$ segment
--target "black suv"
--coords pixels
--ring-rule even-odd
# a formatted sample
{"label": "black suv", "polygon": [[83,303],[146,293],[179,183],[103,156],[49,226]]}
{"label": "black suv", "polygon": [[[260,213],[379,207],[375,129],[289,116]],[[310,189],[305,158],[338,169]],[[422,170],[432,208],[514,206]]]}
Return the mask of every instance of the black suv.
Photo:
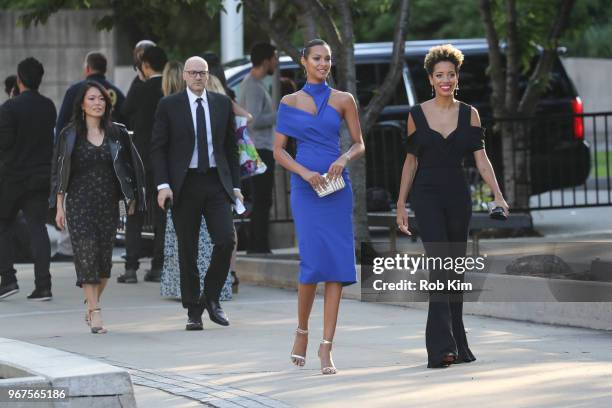
{"label": "black suv", "polygon": [[[449,43],[460,49],[465,55],[465,60],[460,72],[460,87],[458,99],[475,106],[479,110],[484,127],[488,127],[487,136],[487,150],[498,174],[502,175],[501,145],[499,136],[492,131],[490,98],[491,90],[486,72],[489,64],[487,43],[485,39],[442,39],[444,40],[407,41],[405,61],[402,78],[391,99],[378,118],[378,124],[369,134],[367,140],[367,188],[382,187],[396,197],[404,158],[405,122],[410,106],[431,98],[431,90],[423,64],[424,57],[432,46]],[[531,167],[531,193],[536,194],[551,190],[584,184],[591,167],[589,148],[584,139],[583,117],[577,115],[583,114],[582,103],[559,58],[557,57],[550,78],[550,85],[537,106],[536,120],[530,121],[531,129],[528,145]],[[358,98],[361,106],[366,106],[380,86],[388,71],[392,50],[392,42],[355,44],[355,55]],[[229,86],[238,94],[240,83],[251,67],[247,59],[227,63],[225,72]],[[286,55],[280,58],[280,76],[292,79],[299,88],[304,83],[303,70]],[[526,86],[528,74],[521,78],[521,89]]]}

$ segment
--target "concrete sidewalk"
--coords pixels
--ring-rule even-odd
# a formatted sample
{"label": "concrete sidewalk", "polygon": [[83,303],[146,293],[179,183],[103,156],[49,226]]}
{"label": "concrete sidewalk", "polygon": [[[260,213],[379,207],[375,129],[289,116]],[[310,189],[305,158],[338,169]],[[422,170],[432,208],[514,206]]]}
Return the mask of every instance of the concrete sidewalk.
{"label": "concrete sidewalk", "polygon": [[243,285],[234,301],[223,303],[233,325],[227,328],[215,325],[206,318],[204,332],[184,332],[185,315],[179,302],[160,298],[158,284],[119,285],[115,281],[123,266],[116,266],[102,304],[103,314],[110,333],[103,335],[90,335],[85,324],[82,291],[74,286],[75,275],[72,264],[53,264],[53,300],[49,302],[29,302],[24,298],[33,288],[32,266],[20,265],[18,275],[21,292],[0,302],[0,337],[7,337],[73,352],[127,368],[132,375],[139,407],[188,407],[206,404],[221,407],[416,407],[442,406],[465,407],[612,407],[612,332],[550,326],[466,315],[465,320],[471,347],[477,358],[476,362],[438,370],[427,369],[424,342],[426,311],[386,305],[343,300],[334,347],[334,359],[340,371],[336,376],[320,376],[316,349],[321,336],[322,300],[317,299],[312,315],[310,340],[306,368],[298,369],[290,365],[289,356],[295,326],[296,293],[292,291]]}

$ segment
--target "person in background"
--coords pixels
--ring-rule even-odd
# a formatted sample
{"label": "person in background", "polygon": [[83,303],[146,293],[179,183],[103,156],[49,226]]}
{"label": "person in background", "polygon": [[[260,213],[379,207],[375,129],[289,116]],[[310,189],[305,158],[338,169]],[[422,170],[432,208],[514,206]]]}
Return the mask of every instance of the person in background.
{"label": "person in background", "polygon": [[251,50],[251,59],[253,66],[250,73],[246,75],[240,86],[239,99],[239,105],[245,108],[255,118],[247,125],[250,136],[254,143],[259,155],[267,167],[264,173],[251,178],[252,211],[249,232],[249,240],[247,253],[271,253],[269,242],[269,215],[272,202],[272,193],[274,181],[274,161],[273,154],[274,126],[276,119],[276,114],[271,97],[262,81],[264,77],[273,74],[278,64],[276,49],[273,45],[266,43],[256,43]]}
{"label": "person in background", "polygon": [[[146,48],[142,54],[139,69],[145,78],[144,82],[129,93],[123,106],[123,112],[129,116],[134,134],[133,141],[144,162],[150,204],[149,202],[148,208],[152,216],[154,233],[153,256],[150,269],[144,275],[144,281],[159,282],[163,263],[164,235],[166,219],[165,212],[155,205],[155,192],[149,156],[152,129],[158,102],[163,97],[162,88],[162,74],[167,61],[166,53],[160,47],[152,46]],[[116,279],[120,283],[137,283],[137,271],[139,267],[139,257],[142,252],[142,229],[145,218],[145,214],[137,212],[127,216],[126,231],[126,255],[125,272]]]}
{"label": "person in background", "polygon": [[209,51],[202,53],[201,57],[206,60],[209,65],[210,76],[215,76],[219,81],[224,89],[224,93],[233,101],[235,101],[236,97],[232,89],[228,87],[224,69],[219,57],[216,53]]}
{"label": "person in background", "polygon": [[[156,46],[156,43],[150,40],[145,39],[136,43],[133,49],[133,69],[136,74],[132,81],[128,90],[126,98],[129,102],[126,107],[122,107],[121,113],[125,121],[124,123],[129,130],[134,130],[137,115],[135,109],[139,105],[140,101],[137,100],[139,92],[139,88],[143,85],[146,80],[141,68],[142,62],[142,55],[147,48]],[[125,283],[126,278],[125,273],[116,278],[119,283]],[[130,283],[135,283],[132,277],[128,275]],[[127,253],[122,256],[127,262]],[[139,254],[137,256],[139,260],[144,254]]]}
{"label": "person in background", "polygon": [[111,121],[112,100],[104,87],[96,81],[87,81],[75,97],[76,102],[72,121],[60,132],[54,154],[52,164],[50,207],[56,209],[56,223],[59,229],[66,229],[66,219],[71,231],[75,255],[75,267],[77,275],[77,285],[83,288],[87,306],[86,320],[92,334],[106,334],[99,303],[112,269],[112,251],[119,219],[119,201],[123,199],[128,213],[146,210],[144,178],[144,165],[124,126]]}
{"label": "person in background", "polygon": [[95,81],[102,85],[109,95],[111,99],[111,119],[116,122],[123,123],[124,121],[121,112],[122,105],[125,99],[124,93],[111,82],[106,79],[107,65],[107,58],[103,53],[97,52],[89,52],[86,56],[83,66],[83,73],[84,79],[71,85],[66,92],[63,99],[58,116],[55,131],[56,138],[64,127],[71,121],[76,97],[82,86],[89,81]]}
{"label": "person in background", "polygon": [[[141,69],[142,60],[142,56],[145,50],[150,47],[156,46],[156,43],[150,40],[141,40],[133,47],[133,70],[135,71],[136,75],[132,81],[128,90],[126,98],[134,98],[130,95],[135,92],[137,93],[138,87],[144,83],[146,79]],[[125,123],[128,128],[133,130],[135,117],[131,116],[134,112],[123,110],[121,112],[125,119]]]}
{"label": "person in background", "polygon": [[[219,60],[215,53],[207,53],[208,58],[212,61],[212,65],[209,65],[209,70],[224,76],[218,78],[214,73],[209,74],[209,80],[206,87],[209,91],[220,93],[230,97],[230,94],[227,93],[228,89],[224,84],[221,78],[225,78],[222,68],[218,62]],[[230,274],[232,282],[232,293],[238,293],[239,283],[239,279],[235,270],[236,268],[236,263],[238,243],[238,234],[234,225],[234,236],[235,242],[230,265]],[[232,105],[234,113],[236,117],[237,129],[243,124],[247,125],[253,121],[253,115],[252,115],[232,99]]]}
{"label": "person in background", "polygon": [[14,97],[15,96],[19,95],[19,89],[17,85],[17,76],[15,75],[8,75],[10,76],[6,77],[4,82],[5,84],[5,92],[7,95],[9,99]]}
{"label": "person in background", "polygon": [[172,94],[180,92],[185,90],[186,85],[183,76],[183,65],[181,62],[174,60],[169,60],[166,64],[162,73],[162,92],[164,97]]}
{"label": "person in background", "polygon": [[46,227],[51,160],[53,147],[53,131],[56,119],[56,107],[50,99],[40,94],[38,90],[44,74],[44,66],[37,60],[29,56],[17,65],[17,84],[20,94],[10,99],[0,106],[0,300],[19,292],[19,288],[14,267],[11,237],[13,225],[21,209],[27,222],[34,260],[35,288],[28,298],[29,300],[51,300],[50,242]]}

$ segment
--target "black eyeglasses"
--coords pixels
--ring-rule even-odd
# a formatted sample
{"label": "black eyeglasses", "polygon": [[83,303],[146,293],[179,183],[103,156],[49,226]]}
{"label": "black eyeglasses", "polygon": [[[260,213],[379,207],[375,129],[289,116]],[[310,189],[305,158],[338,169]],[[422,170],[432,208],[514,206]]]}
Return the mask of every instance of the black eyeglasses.
{"label": "black eyeglasses", "polygon": [[200,77],[204,77],[208,75],[209,72],[207,71],[200,71],[188,70],[190,71],[185,71],[190,77],[195,78],[199,75]]}

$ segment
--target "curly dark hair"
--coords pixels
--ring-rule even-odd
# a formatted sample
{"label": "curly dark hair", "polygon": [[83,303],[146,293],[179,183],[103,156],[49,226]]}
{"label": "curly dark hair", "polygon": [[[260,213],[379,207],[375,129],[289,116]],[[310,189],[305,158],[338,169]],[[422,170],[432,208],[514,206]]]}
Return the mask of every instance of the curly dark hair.
{"label": "curly dark hair", "polygon": [[111,98],[107,91],[102,85],[95,81],[86,81],[84,85],[79,90],[75,99],[72,122],[76,129],[77,136],[87,136],[87,127],[82,106],[87,91],[92,88],[95,88],[99,90],[105,99],[105,111],[100,122],[100,128],[107,135],[112,123],[111,121],[112,103]]}
{"label": "curly dark hair", "polygon": [[424,60],[424,68],[430,76],[432,76],[435,65],[440,62],[445,61],[451,62],[455,67],[455,68],[458,73],[465,57],[461,51],[450,44],[445,44],[430,48]]}

